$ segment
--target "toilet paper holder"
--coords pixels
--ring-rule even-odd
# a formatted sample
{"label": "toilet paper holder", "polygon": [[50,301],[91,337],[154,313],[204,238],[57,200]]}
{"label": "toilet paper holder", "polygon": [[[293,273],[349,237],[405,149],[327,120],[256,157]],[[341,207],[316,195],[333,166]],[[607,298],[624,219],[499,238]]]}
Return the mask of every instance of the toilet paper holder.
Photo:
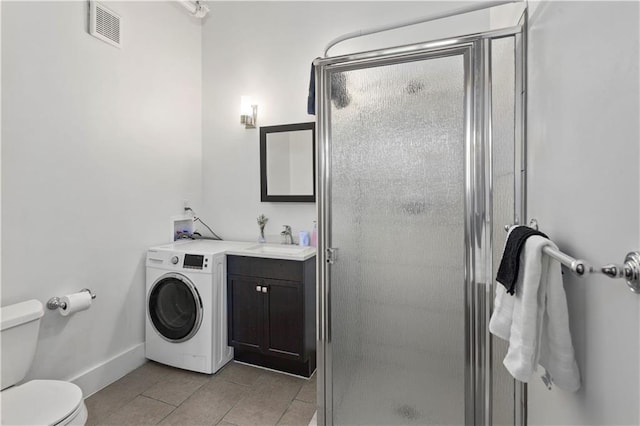
{"label": "toilet paper holder", "polygon": [[[55,296],[48,300],[46,307],[51,310],[55,310],[59,308],[66,309],[66,303],[62,302],[60,297]],[[96,294],[91,291],[91,290],[87,288],[84,288],[79,291],[84,291],[88,292],[91,296],[91,300],[96,299]]]}

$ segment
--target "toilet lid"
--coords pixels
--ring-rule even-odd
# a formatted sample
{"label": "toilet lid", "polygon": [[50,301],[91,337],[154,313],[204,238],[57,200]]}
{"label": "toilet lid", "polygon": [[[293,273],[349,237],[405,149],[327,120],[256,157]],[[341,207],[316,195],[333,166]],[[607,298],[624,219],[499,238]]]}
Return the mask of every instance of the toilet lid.
{"label": "toilet lid", "polygon": [[68,382],[49,380],[33,380],[18,386],[11,387],[2,391],[2,407],[0,424],[13,425],[54,425],[62,421],[76,410],[82,402],[82,390],[76,385]]}

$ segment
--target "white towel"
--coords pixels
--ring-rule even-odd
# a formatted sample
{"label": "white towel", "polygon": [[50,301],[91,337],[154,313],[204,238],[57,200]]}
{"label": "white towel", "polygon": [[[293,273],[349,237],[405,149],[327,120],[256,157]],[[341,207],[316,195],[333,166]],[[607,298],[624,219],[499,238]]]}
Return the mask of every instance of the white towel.
{"label": "white towel", "polygon": [[494,310],[489,325],[491,333],[509,342],[509,349],[503,362],[508,371],[518,380],[528,383],[539,364],[547,370],[558,387],[575,392],[580,386],[580,379],[571,339],[566,298],[563,286],[560,264],[543,254],[542,250],[546,245],[558,249],[553,242],[540,236],[531,236],[527,240],[521,253],[520,266],[515,295],[510,297],[502,285],[497,285]]}

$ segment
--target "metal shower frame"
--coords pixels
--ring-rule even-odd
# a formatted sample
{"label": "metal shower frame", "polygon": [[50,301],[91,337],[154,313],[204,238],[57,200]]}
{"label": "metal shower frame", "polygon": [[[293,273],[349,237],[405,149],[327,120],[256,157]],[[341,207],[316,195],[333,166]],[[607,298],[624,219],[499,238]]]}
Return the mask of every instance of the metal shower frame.
{"label": "metal shower frame", "polygon": [[[492,214],[493,190],[492,186],[491,93],[491,41],[507,37],[514,37],[515,59],[515,149],[514,168],[515,182],[514,221],[524,223],[526,207],[525,203],[526,53],[526,11],[519,25],[509,28],[428,42],[325,58],[315,59],[317,124],[316,133],[318,198],[317,203],[318,225],[317,312],[318,362],[318,425],[333,425],[332,389],[331,297],[330,267],[339,255],[331,245],[331,218],[330,137],[330,72],[336,70],[352,70],[463,54],[465,71],[465,311],[465,424],[470,425],[492,425],[491,395],[492,391],[492,351],[488,323],[493,301],[492,231]],[[526,425],[526,385],[516,382],[514,396],[514,425]]]}

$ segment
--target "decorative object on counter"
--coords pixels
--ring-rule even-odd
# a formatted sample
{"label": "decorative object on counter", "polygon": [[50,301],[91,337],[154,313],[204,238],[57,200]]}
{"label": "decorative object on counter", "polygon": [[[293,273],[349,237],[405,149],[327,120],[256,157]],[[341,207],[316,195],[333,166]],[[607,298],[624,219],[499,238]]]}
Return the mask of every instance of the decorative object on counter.
{"label": "decorative object on counter", "polygon": [[282,240],[282,244],[288,244],[293,245],[294,243],[292,235],[292,230],[290,226],[288,225],[283,225],[283,230],[281,233]]}
{"label": "decorative object on counter", "polygon": [[311,246],[316,247],[317,247],[318,232],[317,229],[317,221],[313,221],[314,224],[311,239]]}
{"label": "decorative object on counter", "polygon": [[299,245],[302,246],[309,246],[310,242],[310,238],[309,233],[308,231],[300,231],[299,234]]}
{"label": "decorative object on counter", "polygon": [[265,243],[266,241],[264,233],[264,229],[268,220],[268,218],[263,214],[262,214],[257,218],[257,222],[260,228],[260,235],[258,241],[260,243]]}

